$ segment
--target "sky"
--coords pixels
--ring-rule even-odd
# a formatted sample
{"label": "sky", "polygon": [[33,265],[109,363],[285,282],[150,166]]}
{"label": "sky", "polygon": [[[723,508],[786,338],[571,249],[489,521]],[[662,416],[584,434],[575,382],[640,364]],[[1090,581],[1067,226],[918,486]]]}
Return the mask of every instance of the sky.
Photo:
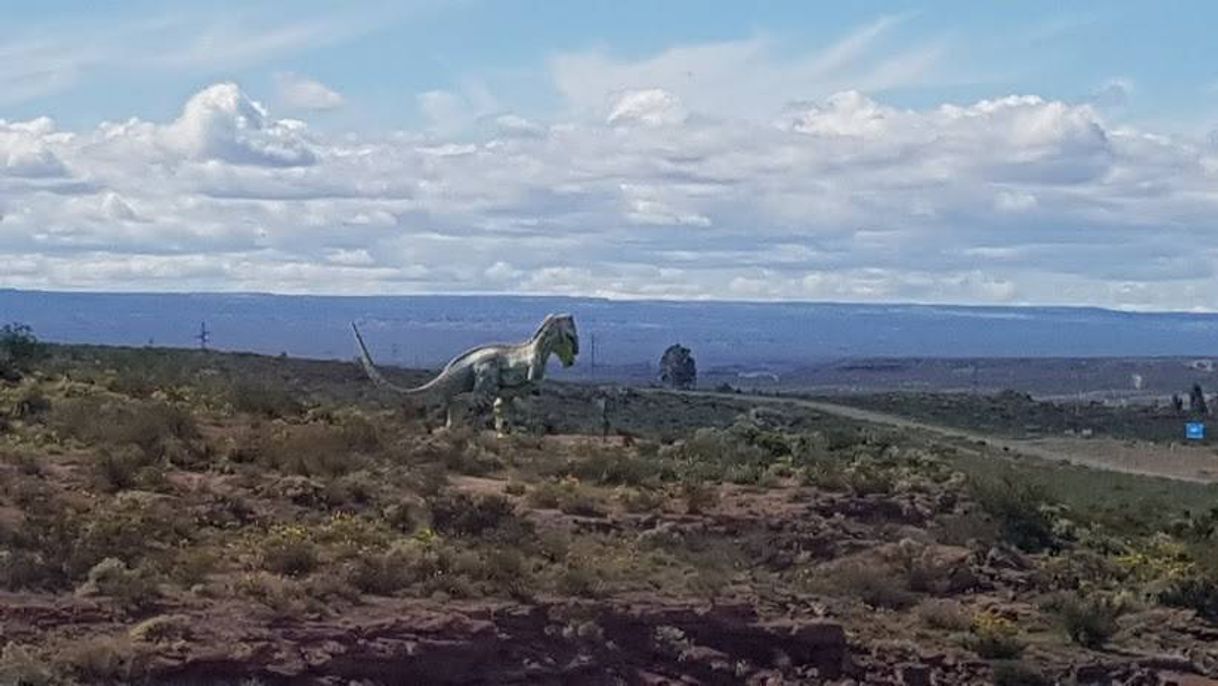
{"label": "sky", "polygon": [[667,1],[564,2],[406,0],[402,2],[0,2],[0,287],[100,291],[246,291],[327,294],[516,293],[652,298],[1098,306],[1134,310],[1218,311],[1218,43],[1218,4],[1203,2],[848,3]]}

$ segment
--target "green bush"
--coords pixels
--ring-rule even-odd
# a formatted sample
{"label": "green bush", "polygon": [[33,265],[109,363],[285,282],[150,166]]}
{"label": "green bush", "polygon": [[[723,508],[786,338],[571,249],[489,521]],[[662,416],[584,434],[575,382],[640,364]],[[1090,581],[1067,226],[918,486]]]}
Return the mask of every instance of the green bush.
{"label": "green bush", "polygon": [[110,557],[102,560],[90,569],[86,580],[77,590],[77,595],[109,597],[125,608],[142,609],[154,603],[160,596],[159,587],[156,576],[141,568],[131,569],[121,560]]}
{"label": "green bush", "polygon": [[1104,594],[1094,594],[1089,596],[1071,596],[1063,601],[1058,610],[1063,626],[1071,640],[1080,645],[1094,649],[1102,648],[1119,629],[1118,619],[1124,611],[1122,604],[1111,596]]}
{"label": "green bush", "polygon": [[309,536],[303,526],[275,526],[259,543],[258,557],[261,567],[266,570],[288,576],[300,576],[313,571],[318,566],[319,556],[317,545]]}
{"label": "green bush", "polygon": [[303,412],[304,408],[289,391],[281,387],[250,382],[238,382],[229,389],[229,399],[234,409],[240,412],[269,419],[298,416]]}
{"label": "green bush", "polygon": [[817,585],[831,592],[857,598],[866,604],[873,607],[893,609],[903,609],[912,605],[916,600],[916,595],[911,592],[900,574],[886,565],[858,561],[838,565],[829,570],[826,578],[820,581]]}
{"label": "green bush", "polygon": [[1218,622],[1218,578],[1198,571],[1168,582],[1163,589],[1158,592],[1158,600],[1168,606],[1192,609],[1200,616],[1212,622]]}
{"label": "green bush", "polygon": [[431,515],[432,526],[436,531],[454,535],[477,536],[503,526],[517,519],[514,506],[509,499],[498,495],[487,495],[476,497],[463,493],[448,493],[427,500]]}
{"label": "green bush", "polygon": [[1004,478],[999,481],[975,481],[972,485],[973,496],[986,513],[990,515],[1000,527],[1005,539],[1020,549],[1030,552],[1056,548],[1059,544],[1053,532],[1053,522],[1048,510],[1052,504],[1044,489],[1034,484]]}
{"label": "green bush", "polygon": [[983,659],[1009,660],[1018,658],[1024,652],[1025,644],[1019,635],[1019,631],[1014,623],[998,615],[988,612],[975,615],[969,634],[964,637],[964,645]]}

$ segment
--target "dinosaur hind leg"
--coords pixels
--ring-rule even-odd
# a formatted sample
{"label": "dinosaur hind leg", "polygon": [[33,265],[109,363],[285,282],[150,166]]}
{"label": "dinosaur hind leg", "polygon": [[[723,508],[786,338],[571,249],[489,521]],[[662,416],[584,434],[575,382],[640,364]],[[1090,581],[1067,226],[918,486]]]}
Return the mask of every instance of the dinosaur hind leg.
{"label": "dinosaur hind leg", "polygon": [[493,406],[494,426],[497,436],[502,437],[511,432],[510,418],[511,410],[511,401],[501,396],[499,396],[494,399]]}

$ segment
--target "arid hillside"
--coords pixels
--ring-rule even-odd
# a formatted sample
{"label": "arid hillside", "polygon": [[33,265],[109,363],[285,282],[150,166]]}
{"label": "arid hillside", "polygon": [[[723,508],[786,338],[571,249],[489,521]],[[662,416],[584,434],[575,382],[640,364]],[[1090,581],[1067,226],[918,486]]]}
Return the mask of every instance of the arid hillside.
{"label": "arid hillside", "polygon": [[[1011,457],[1000,449],[836,417],[793,404],[558,384],[544,385],[521,433],[500,440],[480,427],[439,432],[372,389],[352,364],[169,350],[58,347],[0,386],[0,683],[300,684],[503,683],[576,684],[1218,684],[1218,488]],[[604,438],[597,400],[608,397],[610,435]]]}

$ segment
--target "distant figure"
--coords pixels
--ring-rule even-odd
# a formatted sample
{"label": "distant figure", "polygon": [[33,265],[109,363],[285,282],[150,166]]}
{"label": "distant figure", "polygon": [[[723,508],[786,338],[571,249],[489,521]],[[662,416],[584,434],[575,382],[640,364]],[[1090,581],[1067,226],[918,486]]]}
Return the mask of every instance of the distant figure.
{"label": "distant figure", "polygon": [[1204,392],[1199,383],[1195,383],[1190,393],[1190,409],[1194,412],[1201,415],[1208,415],[1208,407]]}
{"label": "distant figure", "polygon": [[596,400],[600,418],[602,442],[607,442],[610,429],[610,423],[608,413],[608,399],[606,395],[602,395]]}

